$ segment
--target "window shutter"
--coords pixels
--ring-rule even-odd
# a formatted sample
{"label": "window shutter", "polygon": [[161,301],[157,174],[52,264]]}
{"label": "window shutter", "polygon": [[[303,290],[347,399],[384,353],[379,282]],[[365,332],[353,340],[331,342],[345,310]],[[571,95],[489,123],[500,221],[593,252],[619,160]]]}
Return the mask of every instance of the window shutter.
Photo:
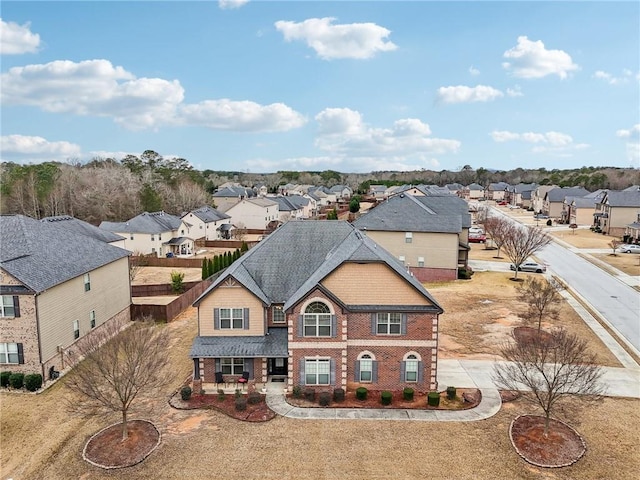
{"label": "window shutter", "polygon": [[215,361],[215,371],[217,372],[221,372],[221,360],[218,358],[216,358]]}
{"label": "window shutter", "polygon": [[418,363],[418,375],[417,377],[418,383],[422,383],[424,379],[423,363],[424,362],[420,361]]}
{"label": "window shutter", "polygon": [[404,384],[406,377],[406,363],[407,362],[403,361],[401,363],[401,371],[400,369],[401,377],[401,382],[403,382]]}
{"label": "window shutter", "polygon": [[306,380],[305,375],[305,359],[303,358],[302,357],[299,361],[300,381],[300,385],[306,385],[305,380]]}
{"label": "window shutter", "polygon": [[402,335],[406,335],[407,333],[407,315],[408,314],[405,313],[401,314],[401,333]]}
{"label": "window shutter", "polygon": [[372,313],[371,316],[371,333],[372,335],[376,335],[377,333],[377,315],[376,313]]}
{"label": "window shutter", "polygon": [[336,370],[335,359],[331,358],[330,361],[330,385],[335,385],[336,383]]}
{"label": "window shutter", "polygon": [[378,380],[378,361],[372,361],[372,382],[377,382]]}
{"label": "window shutter", "polygon": [[23,344],[21,343],[17,343],[18,357],[18,363],[21,364],[25,364],[24,359]]}
{"label": "window shutter", "polygon": [[336,315],[331,315],[331,336],[333,337],[337,337],[337,322]]}
{"label": "window shutter", "polygon": [[214,328],[215,330],[219,330],[220,328],[220,311],[218,308],[214,308]]}
{"label": "window shutter", "polygon": [[298,320],[298,333],[297,331],[298,337],[302,337],[304,336],[303,325],[303,320],[304,316],[303,315],[299,315]]}
{"label": "window shutter", "polygon": [[250,325],[249,324],[249,308],[244,308],[243,313],[243,328],[246,330],[248,330]]}
{"label": "window shutter", "polygon": [[358,360],[357,359],[354,363],[354,380],[355,382],[359,382],[360,380],[360,361]]}
{"label": "window shutter", "polygon": [[19,296],[13,296],[14,312],[14,317],[20,317],[19,298]]}
{"label": "window shutter", "polygon": [[252,379],[254,378],[254,359],[252,358],[245,358],[244,361],[244,371],[250,372],[249,373],[249,378]]}

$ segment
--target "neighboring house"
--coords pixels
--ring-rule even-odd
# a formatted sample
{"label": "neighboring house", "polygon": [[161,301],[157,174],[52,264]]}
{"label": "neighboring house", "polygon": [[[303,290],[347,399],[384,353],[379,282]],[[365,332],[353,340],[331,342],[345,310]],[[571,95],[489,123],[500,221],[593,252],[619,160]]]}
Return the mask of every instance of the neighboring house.
{"label": "neighboring house", "polygon": [[349,186],[345,185],[335,185],[329,189],[331,193],[334,193],[338,201],[343,200],[349,200],[353,194],[353,190]]}
{"label": "neighboring house", "polygon": [[54,220],[39,221],[20,215],[2,215],[0,219],[0,370],[27,373],[39,373],[48,381],[52,369],[59,372],[70,366],[69,350],[107,322],[129,321],[131,303],[129,273],[129,258],[130,252],[97,239],[92,234],[78,233],[71,220],[63,220],[70,228],[60,228]]}
{"label": "neighboring house", "polygon": [[268,195],[269,191],[267,185],[263,183],[259,183],[261,184],[257,184],[254,188],[254,190],[258,196],[263,197]]}
{"label": "neighboring house", "polygon": [[296,195],[269,197],[270,199],[275,201],[278,203],[279,213],[279,222],[284,223],[290,220],[310,219],[310,207],[309,209],[310,202],[308,199],[296,194]]}
{"label": "neighboring house", "polygon": [[380,201],[384,200],[386,197],[386,193],[387,187],[384,185],[370,185],[369,189],[369,193],[375,200]]}
{"label": "neighboring house", "polygon": [[471,225],[471,217],[468,203],[455,195],[437,196],[419,196],[400,194],[391,197],[370,210],[355,221],[353,225],[386,249],[406,267],[422,282],[433,281],[453,280],[457,279],[458,268],[468,264],[468,232]]}
{"label": "neighboring house", "polygon": [[595,211],[596,200],[588,196],[580,197],[567,196],[564,201],[563,210],[561,216],[562,223],[581,225],[592,225]]}
{"label": "neighboring house", "polygon": [[221,187],[212,195],[217,209],[222,212],[226,212],[230,208],[244,199],[248,199],[256,197],[256,193],[253,189],[239,186],[232,186],[230,185],[223,188]]}
{"label": "neighboring house", "polygon": [[320,207],[324,207],[329,205],[329,197],[323,190],[319,189],[310,190],[306,196],[314,202],[316,206],[316,210],[315,215],[319,212]]}
{"label": "neighboring house", "polygon": [[484,194],[485,190],[483,186],[476,183],[472,183],[467,187],[463,190],[465,198],[472,200],[478,200],[484,198]]}
{"label": "neighboring house", "polygon": [[640,214],[639,212],[635,221],[627,225],[625,231],[624,236],[627,236],[626,241],[629,243],[636,243],[636,244],[640,243]]}
{"label": "neighboring house", "polygon": [[42,218],[40,221],[49,224],[54,227],[58,227],[70,231],[85,235],[117,247],[125,249],[125,237],[113,233],[95,226],[89,223],[67,215]]}
{"label": "neighboring house", "polygon": [[242,227],[253,230],[266,230],[271,222],[279,222],[279,210],[278,203],[271,198],[266,197],[260,198],[244,199],[230,207],[225,213],[231,217],[231,221],[237,229]]}
{"label": "neighboring house", "polygon": [[445,187],[446,188],[450,191],[450,193],[458,196],[462,196],[465,188],[462,184],[458,183],[452,183],[450,184],[446,184]]}
{"label": "neighboring house", "polygon": [[543,203],[542,212],[552,218],[561,220],[565,197],[569,196],[576,197],[583,197],[590,192],[582,187],[557,187],[546,192]]}
{"label": "neighboring house", "polygon": [[484,197],[488,200],[493,200],[498,202],[505,200],[505,195],[508,188],[512,186],[505,182],[495,182],[488,185],[485,190]]}
{"label": "neighboring house", "polygon": [[337,202],[337,198],[336,193],[331,191],[327,187],[321,186],[309,190],[309,194],[313,194],[317,196],[320,200],[320,206],[329,206],[334,204]]}
{"label": "neighboring house", "polygon": [[540,185],[532,192],[531,201],[531,206],[536,214],[543,213],[544,203],[544,199],[548,191],[559,187],[556,185]]}
{"label": "neighboring house", "polygon": [[421,392],[437,389],[436,372],[437,368],[438,318],[443,311],[436,301],[406,269],[384,249],[345,221],[310,221],[286,223],[230,266],[193,304],[198,310],[198,335],[193,342],[190,355],[194,363],[194,387],[215,388],[216,372],[220,372],[227,383],[247,372],[250,382],[266,383],[273,377],[283,378],[288,389],[297,386],[332,392],[334,388],[350,389],[362,386],[377,390],[398,390],[409,386]]}
{"label": "neighboring house", "polygon": [[[193,251],[194,247],[194,240],[186,233],[190,228],[183,224],[180,218],[162,211],[149,213],[144,212],[125,222],[109,222],[105,221],[100,224],[100,228],[117,234],[125,238],[124,248],[137,254],[154,254],[161,258],[169,252],[179,254],[188,250]],[[180,243],[176,244],[176,240],[169,242],[182,236]]]}
{"label": "neighboring house", "polygon": [[[209,206],[204,206],[184,214],[181,219],[180,231],[194,240],[202,239],[209,240],[215,240],[223,238],[223,230],[222,225],[231,225],[231,217]],[[225,229],[230,227],[224,227]]]}
{"label": "neighboring house", "polygon": [[620,236],[627,234],[627,227],[638,219],[640,212],[640,190],[629,190],[625,191],[606,191],[597,204],[594,215],[594,226],[600,227],[603,231],[609,235]]}
{"label": "neighboring house", "polygon": [[520,183],[514,186],[510,186],[506,188],[504,200],[510,204],[519,206],[527,209],[529,205],[524,206],[524,197],[528,197],[530,205],[531,192],[535,190],[537,186],[535,183],[527,184]]}

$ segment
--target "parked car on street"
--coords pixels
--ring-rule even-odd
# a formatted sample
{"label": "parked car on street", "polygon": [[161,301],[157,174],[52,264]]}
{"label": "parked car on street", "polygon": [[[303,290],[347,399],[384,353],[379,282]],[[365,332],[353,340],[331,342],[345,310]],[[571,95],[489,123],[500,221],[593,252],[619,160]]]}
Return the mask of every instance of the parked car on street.
{"label": "parked car on street", "polygon": [[549,216],[545,214],[539,213],[534,215],[534,219],[549,219]]}
{"label": "parked car on street", "polygon": [[471,226],[469,229],[469,234],[484,234],[484,232],[483,228],[476,226]]}
{"label": "parked car on street", "polygon": [[619,247],[619,251],[622,253],[636,253],[640,254],[640,245],[630,244],[624,244]]}
{"label": "parked car on street", "polygon": [[499,206],[504,206],[508,205],[508,202],[504,201],[501,201],[496,204]]}
{"label": "parked car on street", "polygon": [[485,243],[486,241],[486,235],[482,233],[470,233],[469,236],[469,242],[472,243]]}
{"label": "parked car on street", "polygon": [[[546,272],[546,266],[535,262],[524,262],[519,266],[518,271],[532,272],[537,273],[542,273]],[[515,271],[515,265],[511,263],[510,268],[511,270]]]}

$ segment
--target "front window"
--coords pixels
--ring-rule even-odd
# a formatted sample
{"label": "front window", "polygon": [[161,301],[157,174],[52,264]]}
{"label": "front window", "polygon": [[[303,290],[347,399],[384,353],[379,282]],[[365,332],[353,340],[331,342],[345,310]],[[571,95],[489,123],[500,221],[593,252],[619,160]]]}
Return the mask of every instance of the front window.
{"label": "front window", "polygon": [[90,313],[90,326],[92,329],[95,328],[96,324],[96,317],[95,310],[91,310]]}
{"label": "front window", "polygon": [[368,354],[361,355],[360,364],[360,382],[372,382],[373,362],[372,357]]}
{"label": "front window", "polygon": [[5,364],[19,364],[18,343],[0,343],[0,363]]}
{"label": "front window", "polygon": [[325,304],[321,302],[313,302],[305,308],[304,321],[304,337],[331,337],[331,315],[329,307]]}
{"label": "front window", "polygon": [[85,292],[87,292],[91,290],[91,286],[90,275],[89,273],[85,273],[84,276],[83,281],[84,279],[84,288]]}
{"label": "front window", "polygon": [[330,385],[330,363],[329,359],[305,359],[305,385]]}
{"label": "front window", "polygon": [[401,335],[401,313],[377,313],[377,333],[385,335]]}
{"label": "front window", "polygon": [[151,237],[151,241],[155,241],[155,237],[152,233]]}
{"label": "front window", "polygon": [[417,382],[418,378],[418,358],[414,355],[409,355],[405,363],[405,382]]}
{"label": "front window", "polygon": [[73,325],[74,339],[78,339],[80,335],[79,322],[78,320],[74,320],[73,323]]}
{"label": "front window", "polygon": [[424,267],[424,257],[418,257],[418,266],[420,267]]}
{"label": "front window", "polygon": [[220,329],[243,329],[243,308],[220,308]]}
{"label": "front window", "polygon": [[412,232],[406,232],[405,235],[405,243],[412,243],[412,240],[413,236]]}
{"label": "front window", "polygon": [[274,306],[272,309],[272,313],[273,323],[285,323],[286,319],[283,307],[281,306]]}
{"label": "front window", "polygon": [[0,306],[0,317],[15,317],[15,309],[13,296],[2,296]]}
{"label": "front window", "polygon": [[230,375],[242,375],[244,368],[244,358],[221,358],[221,370],[223,374]]}

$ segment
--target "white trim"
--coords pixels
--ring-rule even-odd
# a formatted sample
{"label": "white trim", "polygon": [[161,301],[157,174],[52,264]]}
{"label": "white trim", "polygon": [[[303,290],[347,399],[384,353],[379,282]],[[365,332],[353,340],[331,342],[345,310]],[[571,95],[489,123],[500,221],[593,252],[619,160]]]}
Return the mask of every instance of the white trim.
{"label": "white trim", "polygon": [[[369,340],[363,339],[355,339],[346,341],[348,346],[370,347],[379,346],[402,347],[417,347],[436,348],[438,343],[434,340],[385,340],[373,339]],[[290,348],[291,344],[289,344]]]}

